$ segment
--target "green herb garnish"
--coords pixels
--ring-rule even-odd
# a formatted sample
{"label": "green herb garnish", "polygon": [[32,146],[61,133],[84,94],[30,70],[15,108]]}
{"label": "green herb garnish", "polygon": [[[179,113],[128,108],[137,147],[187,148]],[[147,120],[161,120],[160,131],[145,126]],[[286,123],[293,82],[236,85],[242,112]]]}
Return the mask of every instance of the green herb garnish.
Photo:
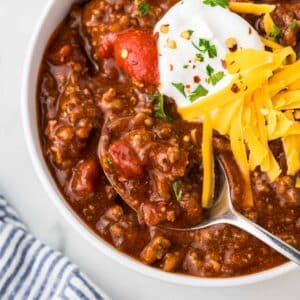
{"label": "green herb garnish", "polygon": [[289,25],[289,26],[291,29],[295,29],[297,26],[297,21],[294,19]]}
{"label": "green herb garnish", "polygon": [[274,26],[273,30],[269,35],[270,38],[274,41],[278,41],[280,37],[282,32],[280,28],[276,26]]}
{"label": "green herb garnish", "polygon": [[224,8],[228,7],[229,3],[229,0],[204,0],[203,3],[210,6],[214,7],[216,6],[220,6]]}
{"label": "green herb garnish", "polygon": [[215,72],[215,70],[209,65],[207,65],[206,70],[209,77],[208,79],[208,83],[212,84],[214,86],[221,80],[223,79],[224,75],[225,75],[223,71]]}
{"label": "green herb garnish", "polygon": [[214,69],[209,65],[207,65],[206,69],[208,76],[210,76],[214,73]]}
{"label": "green herb garnish", "polygon": [[175,196],[177,201],[181,201],[182,200],[183,192],[183,191],[180,185],[180,182],[176,181],[172,183],[172,185]]}
{"label": "green herb garnish", "polygon": [[189,65],[187,64],[185,65],[183,65],[184,70],[185,69],[188,69]]}
{"label": "green herb garnish", "polygon": [[196,56],[199,60],[201,62],[205,61],[204,60],[204,58],[202,54],[201,53],[197,53]]}
{"label": "green herb garnish", "polygon": [[209,45],[207,49],[209,57],[212,58],[217,57],[217,50],[215,45],[210,45],[208,42],[208,46]]}
{"label": "green herb garnish", "polygon": [[195,101],[199,98],[207,95],[208,94],[208,90],[206,89],[200,84],[189,96],[189,98],[190,102],[194,102]]}
{"label": "green herb garnish", "polygon": [[185,87],[183,83],[170,83],[183,95],[186,99]]}
{"label": "green herb garnish", "polygon": [[215,45],[211,44],[209,40],[205,39],[199,39],[198,44],[194,44],[196,43],[192,42],[193,45],[200,53],[201,54],[207,53],[209,57],[209,58],[213,58],[217,57],[217,50]]}
{"label": "green herb garnish", "polygon": [[223,71],[218,71],[220,72],[213,73],[208,79],[208,83],[210,83],[214,86],[221,80],[223,79],[224,75],[225,75]]}
{"label": "green herb garnish", "polygon": [[167,115],[166,114],[164,110],[164,96],[161,94],[157,95],[152,96],[152,98],[155,102],[154,107],[154,117],[164,120],[169,121],[173,120]]}
{"label": "green herb garnish", "polygon": [[190,36],[194,33],[194,30],[187,30],[187,32],[188,32]]}
{"label": "green herb garnish", "polygon": [[148,3],[144,2],[140,2],[138,5],[138,9],[140,16],[145,17],[143,16],[147,16],[150,12],[151,10],[151,6]]}

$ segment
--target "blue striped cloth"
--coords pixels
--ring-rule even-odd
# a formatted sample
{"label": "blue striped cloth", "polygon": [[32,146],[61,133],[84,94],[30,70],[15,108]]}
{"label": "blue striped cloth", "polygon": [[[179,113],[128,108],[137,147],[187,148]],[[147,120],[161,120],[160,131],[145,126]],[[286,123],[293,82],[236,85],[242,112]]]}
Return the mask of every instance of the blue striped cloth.
{"label": "blue striped cloth", "polygon": [[21,221],[13,209],[0,194],[0,300],[10,300],[52,299],[92,300],[95,299],[108,299],[108,297],[103,295],[96,286],[81,273],[78,267],[60,253],[51,249],[29,233],[27,228]]}

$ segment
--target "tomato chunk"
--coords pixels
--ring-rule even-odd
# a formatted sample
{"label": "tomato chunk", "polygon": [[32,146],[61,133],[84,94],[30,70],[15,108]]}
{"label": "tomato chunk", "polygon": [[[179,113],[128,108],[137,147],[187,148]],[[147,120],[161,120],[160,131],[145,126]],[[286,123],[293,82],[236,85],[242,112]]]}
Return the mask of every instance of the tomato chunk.
{"label": "tomato chunk", "polygon": [[119,141],[112,145],[109,149],[109,153],[113,161],[113,164],[116,169],[125,177],[129,179],[137,179],[141,177],[143,175],[144,171],[141,162],[139,158],[135,152],[126,141]]}
{"label": "tomato chunk", "polygon": [[98,181],[100,177],[100,169],[97,160],[93,159],[84,160],[79,162],[76,167],[73,174],[72,178],[71,185],[72,192],[77,199],[83,200],[92,196],[96,191]]}
{"label": "tomato chunk", "polygon": [[158,58],[157,40],[151,31],[133,30],[118,34],[114,43],[114,53],[117,64],[120,67],[127,73],[139,81],[141,81],[156,85],[160,84],[159,83]]}

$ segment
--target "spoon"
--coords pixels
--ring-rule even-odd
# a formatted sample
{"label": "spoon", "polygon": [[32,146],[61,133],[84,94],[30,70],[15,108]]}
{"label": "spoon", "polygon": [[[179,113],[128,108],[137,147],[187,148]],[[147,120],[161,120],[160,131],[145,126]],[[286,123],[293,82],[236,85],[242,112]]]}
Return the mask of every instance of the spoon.
{"label": "spoon", "polygon": [[232,203],[231,193],[229,185],[229,181],[221,159],[217,158],[217,160],[221,174],[224,178],[223,185],[217,199],[213,202],[213,206],[208,211],[208,217],[204,221],[197,225],[190,228],[167,228],[178,231],[197,230],[206,228],[218,224],[229,224],[239,228],[251,234],[290,260],[299,265],[300,265],[300,251],[285,242],[257,224],[251,221],[235,210]]}
{"label": "spoon", "polygon": [[[187,228],[179,228],[162,225],[157,226],[163,229],[177,231],[192,231],[206,228],[218,224],[229,224],[244,230],[257,238],[290,260],[300,265],[300,251],[291,246],[257,224],[251,221],[235,210],[232,201],[231,192],[227,175],[221,159],[217,157],[216,161],[218,162],[221,178],[224,180],[220,191],[213,201],[213,205],[207,212],[207,217],[200,224]],[[115,190],[120,196],[124,202],[136,212],[138,211],[137,201],[131,196],[127,195],[125,191],[119,186],[114,176],[106,171],[108,169],[103,165],[107,147],[109,143],[109,130],[105,125],[98,146],[98,153],[100,161],[103,167],[103,170],[107,178]]]}

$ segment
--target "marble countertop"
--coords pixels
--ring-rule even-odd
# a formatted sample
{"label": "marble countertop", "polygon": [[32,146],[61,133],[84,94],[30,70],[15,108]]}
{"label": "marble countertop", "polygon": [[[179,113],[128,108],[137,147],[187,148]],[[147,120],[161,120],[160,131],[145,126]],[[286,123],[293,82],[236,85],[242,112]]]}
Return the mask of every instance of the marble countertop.
{"label": "marble countertop", "polygon": [[300,270],[296,271],[272,280],[254,285],[234,288],[212,289],[177,286],[158,281],[133,272],[106,257],[86,242],[63,218],[48,198],[33,170],[25,144],[20,113],[20,97],[23,63],[29,39],[36,21],[45,3],[43,0],[28,0],[24,1],[10,0],[0,0],[0,7],[0,159],[0,190],[11,202],[36,236],[56,249],[60,250],[72,259],[96,283],[100,286],[114,299],[131,300],[170,299],[174,300],[185,299],[207,299],[254,300],[281,300],[288,297],[289,300],[299,300],[300,288],[299,282]]}

